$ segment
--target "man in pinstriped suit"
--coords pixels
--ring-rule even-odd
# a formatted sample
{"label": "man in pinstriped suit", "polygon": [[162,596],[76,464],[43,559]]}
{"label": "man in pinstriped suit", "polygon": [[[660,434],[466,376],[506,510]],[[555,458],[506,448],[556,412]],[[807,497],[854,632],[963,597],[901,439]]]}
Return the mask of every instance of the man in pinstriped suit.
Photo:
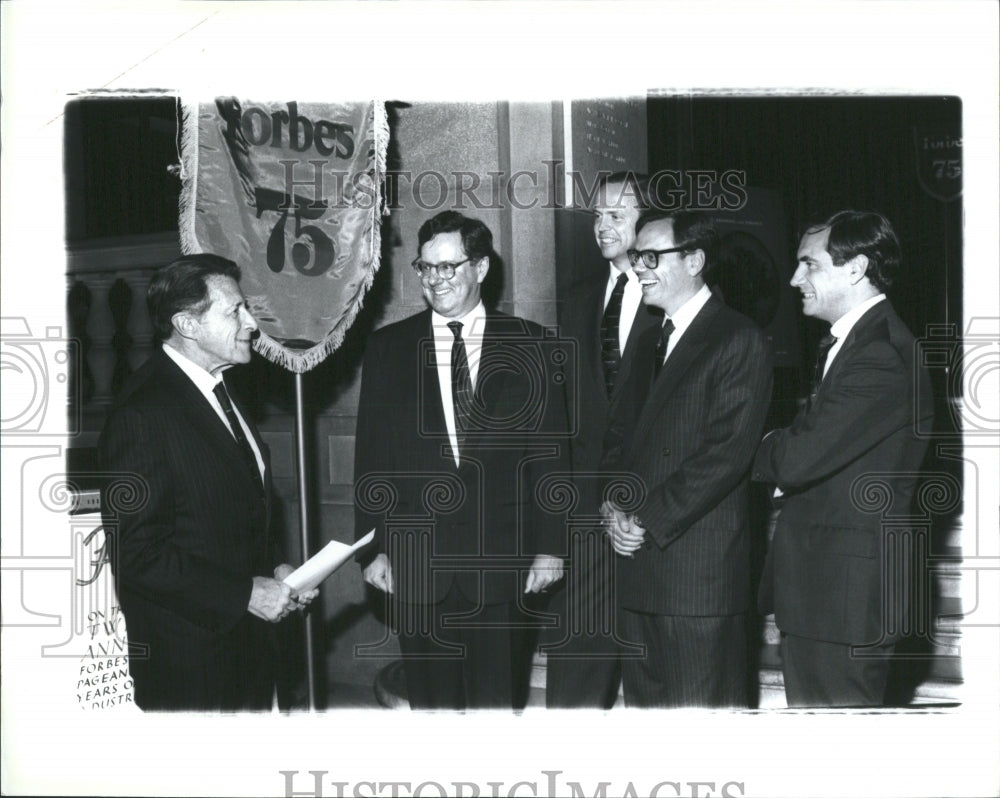
{"label": "man in pinstriped suit", "polygon": [[248,416],[231,401],[221,377],[224,369],[251,360],[250,342],[257,325],[238,286],[239,269],[235,263],[212,254],[187,255],[156,272],[147,295],[151,320],[163,346],[130,378],[106,424],[97,447],[104,471],[134,474],[142,483],[135,502],[127,508],[115,507],[111,486],[104,486],[102,510],[118,598],[127,624],[135,703],[144,710],[242,710],[270,708],[275,681],[273,624],[312,601],[317,590],[294,595],[281,581],[293,568],[277,564],[269,531],[271,479],[267,449]]}
{"label": "man in pinstriped suit", "polygon": [[656,213],[640,218],[635,249],[628,253],[647,304],[665,311],[664,327],[651,329],[639,339],[628,384],[629,402],[623,402],[609,434],[622,445],[619,467],[640,477],[646,493],[632,509],[604,504],[608,532],[619,559],[616,574],[620,632],[625,639],[645,646],[645,656],[622,661],[626,705],[641,707],[745,707],[747,700],[747,650],[745,615],[750,603],[748,504],[749,471],[770,401],[773,375],[769,342],[755,325],[713,296],[705,284],[705,270],[716,234],[706,219],[690,212]]}

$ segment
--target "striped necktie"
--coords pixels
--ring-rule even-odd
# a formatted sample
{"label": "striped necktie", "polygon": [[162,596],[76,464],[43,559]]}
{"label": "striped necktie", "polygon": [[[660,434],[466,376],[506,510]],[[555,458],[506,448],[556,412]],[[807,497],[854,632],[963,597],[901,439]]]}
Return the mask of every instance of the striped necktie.
{"label": "striped necktie", "polygon": [[623,272],[618,277],[607,306],[602,317],[601,326],[601,350],[606,390],[609,398],[613,392],[621,360],[619,334],[619,325],[621,316],[623,295],[628,279],[627,273]]}
{"label": "striped necktie", "polygon": [[459,453],[463,450],[465,439],[465,433],[471,428],[472,402],[473,395],[470,371],[465,344],[461,334],[463,326],[462,322],[452,321],[447,324],[454,336],[454,340],[451,354],[451,379],[456,432],[458,443]]}

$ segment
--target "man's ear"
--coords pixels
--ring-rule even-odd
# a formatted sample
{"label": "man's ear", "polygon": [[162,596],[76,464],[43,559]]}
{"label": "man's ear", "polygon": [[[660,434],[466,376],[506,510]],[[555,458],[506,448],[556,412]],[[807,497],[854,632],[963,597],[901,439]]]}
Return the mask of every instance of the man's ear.
{"label": "man's ear", "polygon": [[698,249],[685,255],[684,258],[685,268],[690,276],[697,276],[703,272],[706,260],[705,251]]}
{"label": "man's ear", "polygon": [[488,273],[490,264],[490,260],[489,256],[485,256],[479,260],[476,265],[479,284],[483,282]]}
{"label": "man's ear", "polygon": [[186,311],[181,311],[172,315],[171,322],[173,327],[177,334],[184,338],[191,339],[195,337],[198,322],[191,314]]}
{"label": "man's ear", "polygon": [[848,273],[850,277],[851,284],[855,285],[865,278],[867,274],[868,263],[869,263],[867,256],[863,254],[859,254],[845,263],[844,267],[848,269]]}

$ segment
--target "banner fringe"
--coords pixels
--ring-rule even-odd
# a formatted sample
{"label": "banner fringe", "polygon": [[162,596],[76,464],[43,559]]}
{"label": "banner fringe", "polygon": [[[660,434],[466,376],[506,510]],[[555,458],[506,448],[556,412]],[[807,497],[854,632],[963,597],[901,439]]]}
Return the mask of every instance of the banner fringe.
{"label": "banner fringe", "polygon": [[335,329],[330,331],[324,340],[309,349],[300,351],[290,350],[261,330],[253,348],[264,358],[289,371],[300,374],[307,372],[318,366],[338,349],[363,306],[364,298],[374,282],[375,276],[381,265],[381,236],[382,216],[389,216],[389,209],[384,206],[383,185],[385,177],[387,160],[387,146],[390,133],[384,102],[376,101],[372,103],[372,127],[375,155],[373,167],[373,181],[376,194],[375,207],[383,210],[372,214],[368,232],[369,249],[368,256],[368,267],[358,292],[351,300],[349,309]]}
{"label": "banner fringe", "polygon": [[180,157],[182,186],[179,199],[179,231],[181,251],[184,255],[202,252],[195,230],[197,188],[198,184],[198,104],[179,101],[181,118],[179,126],[181,131]]}

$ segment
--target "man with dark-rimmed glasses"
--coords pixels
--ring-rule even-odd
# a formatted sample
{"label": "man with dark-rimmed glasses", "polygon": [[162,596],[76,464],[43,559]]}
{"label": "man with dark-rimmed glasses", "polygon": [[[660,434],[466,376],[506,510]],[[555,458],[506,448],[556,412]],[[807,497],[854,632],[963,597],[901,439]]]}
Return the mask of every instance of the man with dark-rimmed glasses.
{"label": "man with dark-rimmed glasses", "polygon": [[564,519],[543,507],[533,492],[547,474],[568,472],[564,441],[567,422],[559,363],[566,361],[537,324],[485,308],[480,289],[490,268],[498,268],[490,231],[482,221],[447,210],[424,222],[418,233],[418,257],[411,265],[429,309],[377,331],[367,342],[359,404],[355,467],[355,508],[358,537],[376,528],[375,541],[362,557],[365,582],[389,595],[390,623],[398,633],[410,706],[415,709],[511,708],[515,699],[513,677],[517,652],[512,637],[520,594],[542,592],[563,576]]}
{"label": "man with dark-rimmed glasses", "polygon": [[623,402],[611,430],[621,446],[617,470],[635,473],[643,483],[646,497],[629,513],[609,502],[603,506],[608,532],[617,555],[617,593],[620,633],[627,640],[645,647],[645,657],[623,659],[623,680],[626,705],[646,707],[739,707],[747,704],[748,664],[745,614],[750,604],[748,502],[749,470],[770,401],[772,382],[771,351],[765,335],[749,320],[723,304],[707,287],[704,279],[716,236],[708,218],[691,212],[655,213],[639,219],[635,248],[627,253],[642,290],[644,303],[664,310],[664,326],[650,330],[637,342],[636,361],[629,378],[629,402]]}

